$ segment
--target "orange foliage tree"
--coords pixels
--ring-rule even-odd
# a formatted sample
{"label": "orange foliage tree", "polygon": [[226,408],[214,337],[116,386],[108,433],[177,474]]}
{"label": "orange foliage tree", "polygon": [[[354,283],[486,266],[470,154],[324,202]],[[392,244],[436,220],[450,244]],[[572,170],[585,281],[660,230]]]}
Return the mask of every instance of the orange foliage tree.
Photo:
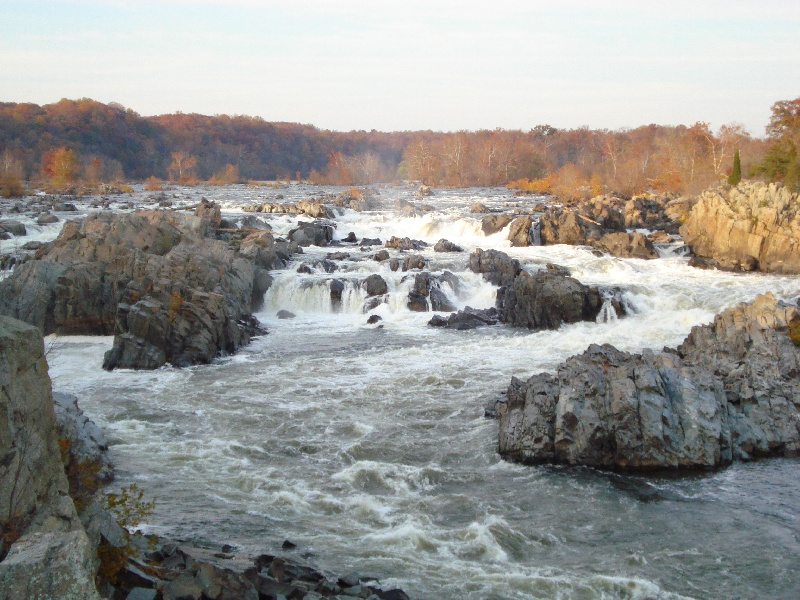
{"label": "orange foliage tree", "polygon": [[62,147],[51,149],[43,154],[41,168],[42,174],[48,178],[51,185],[57,188],[63,188],[72,183],[76,182],[78,178],[79,168],[78,156],[73,150],[62,146]]}

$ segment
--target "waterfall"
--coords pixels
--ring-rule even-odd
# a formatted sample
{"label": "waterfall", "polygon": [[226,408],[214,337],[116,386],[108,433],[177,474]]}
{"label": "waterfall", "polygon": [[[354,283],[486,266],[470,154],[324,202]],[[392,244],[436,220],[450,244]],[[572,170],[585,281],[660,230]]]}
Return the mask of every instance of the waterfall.
{"label": "waterfall", "polygon": [[605,299],[601,308],[596,318],[596,322],[599,324],[601,323],[616,322],[619,318],[610,298]]}

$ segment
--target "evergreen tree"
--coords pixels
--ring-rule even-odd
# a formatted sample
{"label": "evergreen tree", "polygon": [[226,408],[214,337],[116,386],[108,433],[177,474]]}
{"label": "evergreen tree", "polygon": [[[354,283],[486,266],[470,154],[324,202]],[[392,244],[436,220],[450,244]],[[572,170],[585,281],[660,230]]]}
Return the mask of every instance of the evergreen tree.
{"label": "evergreen tree", "polygon": [[733,168],[731,173],[728,179],[728,183],[733,186],[736,186],[741,180],[741,167],[739,149],[737,148],[734,154]]}

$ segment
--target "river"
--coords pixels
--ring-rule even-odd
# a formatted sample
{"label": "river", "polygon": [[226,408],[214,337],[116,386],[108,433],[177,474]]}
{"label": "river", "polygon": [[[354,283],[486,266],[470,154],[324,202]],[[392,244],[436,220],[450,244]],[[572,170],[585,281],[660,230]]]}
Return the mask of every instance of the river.
{"label": "river", "polygon": [[[293,552],[338,575],[352,569],[425,599],[587,598],[791,598],[800,590],[800,461],[779,458],[737,465],[717,472],[676,477],[609,474],[592,469],[522,466],[502,461],[497,454],[497,422],[484,417],[484,405],[506,389],[512,375],[524,377],[550,369],[592,343],[609,343],[628,351],[678,345],[694,325],[708,322],[722,309],[766,291],[792,301],[800,295],[800,278],[691,269],[679,243],[660,247],[661,258],[650,261],[597,256],[586,248],[561,246],[510,248],[504,232],[486,237],[470,207],[476,201],[501,210],[525,202],[500,189],[438,190],[434,197],[417,199],[410,188],[381,189],[380,209],[339,216],[335,238],[409,236],[432,244],[442,237],[465,247],[466,253],[422,251],[432,272],[452,271],[461,281],[458,292],[444,288],[456,306],[490,307],[496,289],[468,270],[468,254],[477,247],[505,250],[530,270],[551,262],[566,266],[582,283],[621,288],[632,315],[536,333],[496,326],[467,332],[428,328],[431,313],[411,313],[404,304],[412,282],[355,247],[335,248],[352,254],[334,274],[295,272],[301,261],[323,258],[332,248],[309,248],[276,277],[257,316],[270,332],[237,353],[206,366],[145,372],[101,370],[102,358],[112,338],[50,337],[48,358],[55,389],[76,394],[83,409],[108,433],[119,486],[137,483],[157,503],[143,530],[217,546],[228,543],[242,553],[277,552],[285,538],[299,546]],[[369,313],[383,317],[378,325],[367,325],[358,284],[347,284],[339,313],[330,306],[328,283],[333,276],[356,283],[374,272],[383,275],[389,287],[389,301]],[[203,195],[222,204],[224,217],[236,218],[245,204],[263,201],[272,191],[243,187],[181,189],[178,199],[190,203]],[[288,201],[319,193],[319,188],[295,185],[277,191]],[[266,215],[275,231],[286,232],[298,217]],[[410,214],[400,200],[429,205],[429,211]],[[295,319],[277,319],[280,309],[296,313]]]}

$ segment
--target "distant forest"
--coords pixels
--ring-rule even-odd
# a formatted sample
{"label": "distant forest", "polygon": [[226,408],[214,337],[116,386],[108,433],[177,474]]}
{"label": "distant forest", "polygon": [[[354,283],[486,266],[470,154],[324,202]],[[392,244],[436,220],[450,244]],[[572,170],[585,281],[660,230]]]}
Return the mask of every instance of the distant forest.
{"label": "distant forest", "polygon": [[[192,183],[202,180],[225,182],[256,180],[301,179],[337,185],[359,185],[410,179],[430,185],[455,187],[508,185],[532,191],[588,196],[608,190],[627,195],[647,191],[693,193],[730,174],[735,150],[740,150],[742,172],[780,180],[796,176],[800,99],[775,103],[767,138],[752,137],[739,123],[724,125],[715,132],[705,123],[671,126],[647,125],[632,129],[559,129],[543,124],[526,131],[504,129],[450,132],[418,131],[393,132],[363,131],[335,132],[301,124],[266,121],[258,117],[175,113],[146,118],[116,103],[104,104],[90,99],[64,100],[52,104],[0,103],[0,176],[38,182],[58,179],[60,183],[157,179]],[[774,127],[780,118],[789,119],[789,134]]]}

